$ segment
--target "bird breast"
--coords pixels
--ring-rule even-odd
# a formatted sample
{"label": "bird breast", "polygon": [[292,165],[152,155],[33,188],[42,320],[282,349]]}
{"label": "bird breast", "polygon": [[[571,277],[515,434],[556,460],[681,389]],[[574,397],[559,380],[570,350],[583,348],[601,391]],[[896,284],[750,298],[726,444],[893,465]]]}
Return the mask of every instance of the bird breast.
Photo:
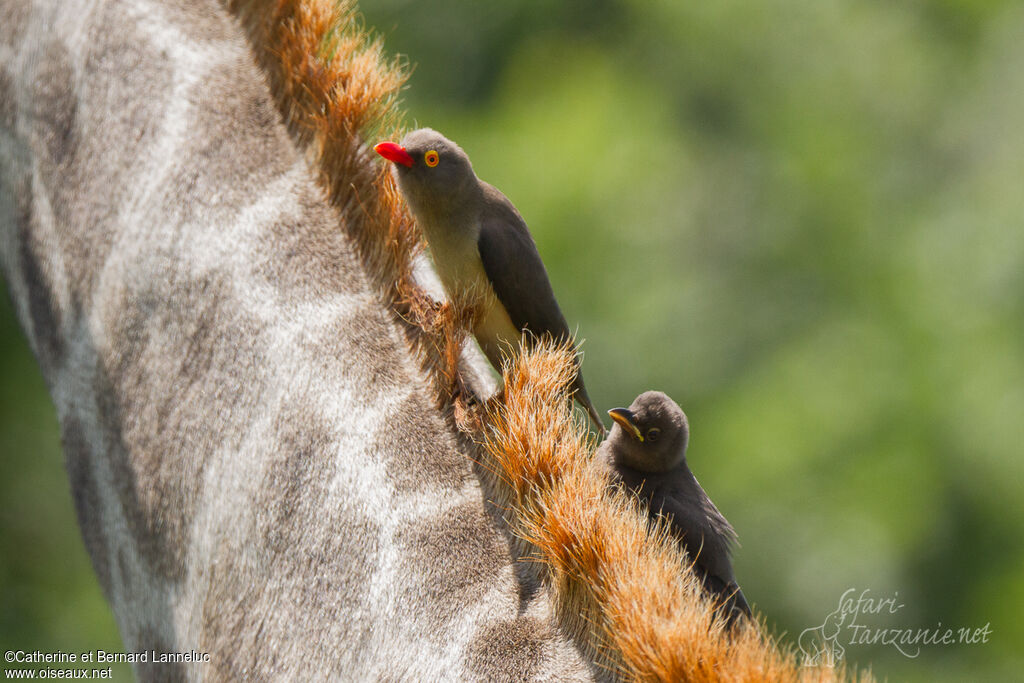
{"label": "bird breast", "polygon": [[438,276],[450,298],[459,297],[467,299],[480,309],[480,319],[474,330],[474,334],[491,363],[497,368],[501,368],[501,355],[515,348],[521,336],[521,332],[513,323],[504,307],[499,302],[481,261],[477,240],[477,231],[457,231],[446,225],[422,224]]}

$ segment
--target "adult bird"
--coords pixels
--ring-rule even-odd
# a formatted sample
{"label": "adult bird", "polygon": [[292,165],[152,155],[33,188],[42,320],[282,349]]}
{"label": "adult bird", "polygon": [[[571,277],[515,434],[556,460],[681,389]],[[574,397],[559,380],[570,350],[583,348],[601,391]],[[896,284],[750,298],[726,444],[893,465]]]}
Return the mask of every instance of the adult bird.
{"label": "adult bird", "polygon": [[[466,153],[455,143],[433,129],[425,128],[409,132],[400,143],[382,142],[373,149],[392,163],[400,190],[426,238],[438,275],[449,296],[457,294],[475,296],[484,308],[473,333],[490,362],[500,373],[503,356],[514,350],[521,340],[528,343],[549,333],[557,341],[571,338],[570,330],[553,293],[548,275],[527,225],[513,204],[499,190],[477,177]],[[580,403],[603,435],[606,430],[587,393],[577,359],[577,371],[572,389],[574,398]]]}
{"label": "adult bird", "polygon": [[719,612],[730,626],[741,616],[751,617],[751,610],[735,578],[731,562],[731,548],[738,538],[733,528],[706,494],[689,468],[685,456],[689,438],[689,426],[684,411],[663,392],[650,391],[642,394],[627,408],[616,408],[608,412],[615,424],[597,452],[598,461],[610,471],[613,481],[623,485],[648,505],[649,516],[653,521],[660,515],[666,518],[672,534],[683,545],[706,594],[713,598]]}

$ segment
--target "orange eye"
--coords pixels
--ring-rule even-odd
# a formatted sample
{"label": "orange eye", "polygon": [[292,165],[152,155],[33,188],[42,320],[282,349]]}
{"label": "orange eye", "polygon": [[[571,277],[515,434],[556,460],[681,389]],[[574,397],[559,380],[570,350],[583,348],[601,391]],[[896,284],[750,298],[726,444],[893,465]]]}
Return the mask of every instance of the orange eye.
{"label": "orange eye", "polygon": [[439,153],[433,150],[427,151],[424,156],[424,161],[427,166],[432,168],[437,166],[439,162]]}

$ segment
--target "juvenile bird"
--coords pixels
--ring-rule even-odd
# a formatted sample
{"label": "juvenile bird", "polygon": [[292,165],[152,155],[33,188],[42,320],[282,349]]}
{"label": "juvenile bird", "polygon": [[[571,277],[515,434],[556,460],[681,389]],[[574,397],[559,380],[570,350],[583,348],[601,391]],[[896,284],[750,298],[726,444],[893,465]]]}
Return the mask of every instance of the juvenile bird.
{"label": "juvenile bird", "polygon": [[607,438],[597,450],[598,461],[610,470],[614,481],[623,485],[649,504],[649,515],[652,520],[661,514],[668,518],[672,534],[682,543],[705,590],[717,602],[719,612],[730,626],[742,615],[750,617],[751,610],[735,579],[730,558],[731,547],[737,540],[735,531],[706,494],[688,467],[685,455],[689,438],[688,421],[682,409],[663,392],[650,391],[642,394],[628,408],[618,408],[608,411],[615,423]]}
{"label": "juvenile bird", "polygon": [[[440,279],[447,292],[477,295],[484,309],[474,333],[490,363],[500,371],[503,355],[515,349],[520,341],[549,334],[558,341],[570,338],[570,330],[555,298],[548,275],[527,225],[513,204],[500,191],[477,177],[467,155],[458,145],[432,129],[426,128],[408,133],[400,143],[382,142],[373,149],[392,163],[400,190],[425,236]],[[578,365],[572,393],[603,435],[606,430],[586,391]]]}

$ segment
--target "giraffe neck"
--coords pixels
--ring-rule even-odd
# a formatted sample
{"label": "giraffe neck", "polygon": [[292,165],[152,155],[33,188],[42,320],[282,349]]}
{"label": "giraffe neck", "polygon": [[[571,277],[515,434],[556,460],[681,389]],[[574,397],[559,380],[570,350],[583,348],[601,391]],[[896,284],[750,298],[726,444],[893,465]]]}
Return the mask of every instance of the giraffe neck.
{"label": "giraffe neck", "polygon": [[[360,213],[332,210],[282,122],[237,23],[215,2],[162,3],[155,0],[54,1],[6,4],[0,30],[0,221],[3,274],[56,406],[75,506],[83,538],[128,650],[211,652],[211,664],[179,665],[189,677],[336,678],[356,671],[372,678],[509,678],[531,670],[562,680],[593,677],[580,652],[551,625],[549,599],[515,560],[500,514],[483,493],[468,453],[433,406],[427,380],[352,244]],[[354,166],[353,184],[373,172]]]}

